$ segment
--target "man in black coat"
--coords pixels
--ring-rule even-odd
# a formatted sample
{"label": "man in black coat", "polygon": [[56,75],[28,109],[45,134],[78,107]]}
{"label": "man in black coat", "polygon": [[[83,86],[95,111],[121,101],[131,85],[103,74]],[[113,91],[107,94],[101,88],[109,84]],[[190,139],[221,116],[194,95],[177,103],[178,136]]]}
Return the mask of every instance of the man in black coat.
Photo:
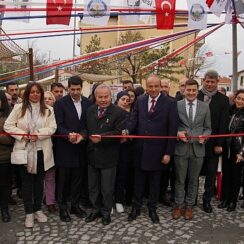
{"label": "man in black coat", "polygon": [[88,185],[89,195],[93,208],[91,213],[84,221],[89,222],[93,221],[97,218],[102,217],[102,224],[107,225],[112,221],[110,215],[113,204],[113,197],[115,182],[117,164],[119,159],[120,139],[116,138],[105,138],[104,136],[122,135],[122,130],[126,128],[125,121],[125,114],[123,110],[117,106],[111,103],[111,91],[109,86],[102,84],[96,88],[94,95],[95,95],[96,103],[87,110],[87,126],[90,137],[88,145]]}
{"label": "man in black coat", "polygon": [[68,79],[69,94],[56,102],[54,108],[57,125],[57,134],[64,136],[67,135],[67,137],[58,137],[55,146],[55,165],[57,169],[57,199],[59,207],[61,221],[67,222],[71,221],[68,209],[67,201],[71,200],[71,213],[74,213],[77,217],[82,218],[86,217],[86,213],[79,207],[79,203],[81,194],[81,184],[85,173],[86,157],[86,144],[84,140],[86,133],[86,114],[88,107],[92,104],[89,100],[81,95],[82,87],[82,79],[78,76],[74,76]]}
{"label": "man in black coat", "polygon": [[[160,187],[160,180],[162,171],[170,161],[172,155],[173,155],[175,143],[175,139],[137,139],[135,142],[135,173],[134,200],[132,210],[128,217],[129,222],[135,220],[140,214],[145,186],[148,177],[149,189],[148,205],[149,215],[153,223],[159,223],[159,218],[156,212],[156,205],[159,197]],[[136,103],[135,108],[132,114],[129,126],[129,132],[133,134],[136,133],[139,135],[152,136],[176,136],[178,127],[179,120],[176,101],[168,97],[161,93],[160,79],[157,75],[153,75],[148,78],[146,83],[147,95],[143,95],[139,97]]]}
{"label": "man in black coat", "polygon": [[[221,134],[226,134],[228,127],[228,112],[229,104],[228,97],[218,92],[217,87],[218,86],[219,76],[217,72],[213,70],[208,70],[205,74],[203,81],[203,86],[198,95],[198,99],[205,102],[209,104],[210,111],[211,115],[211,122],[212,134],[216,135]],[[212,213],[211,199],[214,195],[216,177],[218,165],[219,157],[223,151],[223,147],[225,138],[212,138],[207,141],[205,148],[206,149],[203,167],[206,175],[205,182],[205,191],[203,195],[203,210],[207,213]]]}

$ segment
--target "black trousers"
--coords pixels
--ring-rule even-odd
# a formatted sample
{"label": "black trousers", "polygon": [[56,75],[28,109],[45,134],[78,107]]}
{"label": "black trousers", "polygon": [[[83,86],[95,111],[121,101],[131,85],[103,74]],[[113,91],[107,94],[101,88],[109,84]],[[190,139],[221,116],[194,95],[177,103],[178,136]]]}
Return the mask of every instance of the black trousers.
{"label": "black trousers", "polygon": [[204,189],[205,191],[203,195],[203,201],[210,202],[212,198],[214,195],[215,190],[216,176],[218,167],[219,157],[217,156],[215,157],[205,157],[204,159],[203,168],[204,166],[206,176],[205,177],[205,182]]}
{"label": "black trousers", "polygon": [[236,161],[236,156],[232,154],[230,158],[226,158],[223,162],[223,166],[222,168],[223,172],[222,185],[222,193],[221,200],[224,201],[236,203],[237,202],[240,189],[241,185],[242,170],[244,167],[244,162],[238,163],[234,162]]}
{"label": "black trousers", "polygon": [[149,209],[156,209],[157,204],[160,192],[160,180],[162,171],[144,171],[137,168],[135,170],[134,197],[133,207],[140,209],[142,205],[143,201],[143,197],[146,183],[148,178],[149,188],[148,202],[147,204]]}
{"label": "black trousers", "polygon": [[11,187],[12,181],[11,176],[12,178],[11,170],[11,166],[10,161],[9,163],[5,163],[1,164],[0,162],[0,205],[1,209],[5,209],[8,208],[8,203],[11,193]]}
{"label": "black trousers", "polygon": [[116,166],[111,168],[96,168],[90,165],[88,165],[88,184],[89,194],[90,200],[93,206],[93,211],[98,212],[100,211],[104,217],[105,216],[110,215],[111,210],[113,205],[113,196],[115,184],[116,172]]}
{"label": "black trousers", "polygon": [[60,209],[67,209],[68,207],[68,201],[70,201],[72,206],[78,206],[79,204],[80,199],[81,195],[81,183],[85,173],[85,169],[84,167],[80,167],[76,168],[76,167],[72,168],[66,167],[61,167],[57,168],[57,201]]}
{"label": "black trousers", "polygon": [[44,171],[43,151],[38,151],[37,154],[37,174],[32,174],[28,173],[27,169],[25,166],[21,166],[20,169],[21,178],[22,182],[22,193],[24,205],[25,212],[26,214],[30,214],[35,212],[41,210],[42,201],[43,197],[44,179],[45,172]]}

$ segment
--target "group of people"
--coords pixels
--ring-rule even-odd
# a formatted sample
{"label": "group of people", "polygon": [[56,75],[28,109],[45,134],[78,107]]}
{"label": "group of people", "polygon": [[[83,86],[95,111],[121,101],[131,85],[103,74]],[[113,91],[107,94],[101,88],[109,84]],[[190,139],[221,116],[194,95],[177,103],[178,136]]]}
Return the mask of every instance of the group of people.
{"label": "group of people", "polygon": [[[25,226],[32,229],[35,219],[39,222],[47,222],[48,218],[42,211],[42,203],[44,199],[50,213],[57,211],[56,204],[58,205],[60,221],[70,222],[72,213],[88,223],[100,218],[104,225],[111,223],[111,213],[114,206],[118,213],[124,212],[124,205],[132,205],[127,221],[134,221],[141,213],[144,198],[147,199],[148,215],[154,224],[161,222],[157,213],[157,204],[160,200],[173,207],[172,216],[175,220],[182,216],[187,220],[193,219],[193,208],[197,201],[199,174],[204,170],[205,178],[203,201],[203,209],[207,214],[212,212],[211,200],[215,194],[215,183],[219,157],[223,157],[223,181],[222,198],[218,207],[231,211],[235,210],[239,194],[244,163],[244,145],[242,133],[244,132],[244,90],[236,91],[234,102],[230,107],[228,98],[218,91],[218,72],[211,70],[205,73],[201,90],[199,90],[198,82],[193,79],[185,79],[180,82],[180,90],[173,99],[169,94],[169,81],[160,79],[156,74],[147,78],[145,94],[142,87],[134,89],[132,81],[124,81],[122,91],[117,94],[117,100],[113,104],[111,88],[105,84],[95,84],[89,99],[82,95],[82,80],[78,75],[68,79],[68,94],[64,96],[64,87],[59,83],[53,83],[50,91],[44,91],[41,85],[35,82],[28,83],[20,100],[17,93],[18,85],[10,82],[6,88],[8,99],[4,92],[0,90],[0,193],[2,222],[10,221],[8,203],[11,195],[12,173],[11,163],[16,165],[21,181],[19,188],[23,199],[26,217]],[[16,162],[10,162],[11,152],[27,151],[27,164],[20,165]],[[83,206],[90,203],[92,209],[88,216]],[[171,187],[171,200],[166,198],[169,183]],[[17,98],[9,93],[9,89],[16,90]],[[227,138],[220,135],[235,134]]]}

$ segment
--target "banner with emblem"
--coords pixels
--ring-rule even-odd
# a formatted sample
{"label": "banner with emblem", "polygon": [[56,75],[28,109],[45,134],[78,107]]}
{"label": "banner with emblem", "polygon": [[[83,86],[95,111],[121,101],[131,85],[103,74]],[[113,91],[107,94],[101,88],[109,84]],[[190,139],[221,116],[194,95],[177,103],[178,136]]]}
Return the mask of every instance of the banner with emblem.
{"label": "banner with emblem", "polygon": [[173,29],[174,25],[175,11],[175,4],[176,0],[157,0],[155,1],[156,5],[156,15],[157,29]]}
{"label": "banner with emblem", "polygon": [[106,26],[108,23],[110,16],[110,0],[85,0],[84,13],[82,21],[83,24],[95,25],[100,26]]}
{"label": "banner with emblem", "polygon": [[207,25],[207,6],[205,0],[188,0],[188,7],[189,11],[188,16],[189,14],[188,21],[188,28],[191,29],[206,29]]}
{"label": "banner with emblem", "polygon": [[[143,9],[147,9],[148,8],[152,9],[154,4],[154,1],[152,0],[141,0],[141,5],[139,6]],[[141,15],[140,17],[140,21],[145,22],[143,23],[148,24],[150,19],[150,15],[149,14],[147,15]],[[145,12],[144,10],[143,12]]]}
{"label": "banner with emblem", "polygon": [[129,8],[130,9],[127,15],[125,15],[121,16],[121,24],[127,24],[129,25],[138,24],[140,20],[140,15],[136,12],[132,10],[140,8],[141,4],[140,0],[123,0],[123,7],[127,9]]}
{"label": "banner with emblem", "polygon": [[[8,11],[10,12],[5,12],[5,17],[21,17],[18,19],[14,19],[15,21],[26,22],[24,23],[29,23],[29,18],[20,18],[23,17],[29,17],[30,15],[30,11],[20,11],[12,12]],[[30,0],[11,0],[12,3],[8,5],[7,3],[6,8],[10,8],[23,9],[23,10],[30,7],[23,3],[29,3],[32,1]],[[24,5],[21,5],[22,4]]]}
{"label": "banner with emblem", "polygon": [[228,0],[215,0],[211,6],[210,9],[211,12],[217,16],[220,17],[221,14],[223,10],[225,10],[226,5]]}
{"label": "banner with emblem", "polygon": [[46,11],[46,24],[48,25],[52,24],[69,25],[70,21],[73,4],[73,0],[47,0]]}

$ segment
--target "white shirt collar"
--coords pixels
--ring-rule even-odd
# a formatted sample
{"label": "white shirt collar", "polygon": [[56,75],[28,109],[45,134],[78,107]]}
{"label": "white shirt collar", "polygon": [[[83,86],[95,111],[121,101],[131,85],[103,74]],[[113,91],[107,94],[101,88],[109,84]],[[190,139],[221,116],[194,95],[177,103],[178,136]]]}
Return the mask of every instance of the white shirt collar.
{"label": "white shirt collar", "polygon": [[149,101],[148,101],[150,104],[153,98],[155,100],[156,103],[159,97],[160,97],[161,93],[158,93],[160,94],[156,97],[154,98],[150,97],[149,95]]}
{"label": "white shirt collar", "polygon": [[80,96],[80,99],[78,101],[74,100],[71,96],[72,101],[75,103],[80,103],[82,99]]}
{"label": "white shirt collar", "polygon": [[[198,105],[197,104],[197,98],[193,101],[191,101],[194,106]],[[186,105],[189,105],[190,101],[188,101],[185,97],[185,101]]]}

